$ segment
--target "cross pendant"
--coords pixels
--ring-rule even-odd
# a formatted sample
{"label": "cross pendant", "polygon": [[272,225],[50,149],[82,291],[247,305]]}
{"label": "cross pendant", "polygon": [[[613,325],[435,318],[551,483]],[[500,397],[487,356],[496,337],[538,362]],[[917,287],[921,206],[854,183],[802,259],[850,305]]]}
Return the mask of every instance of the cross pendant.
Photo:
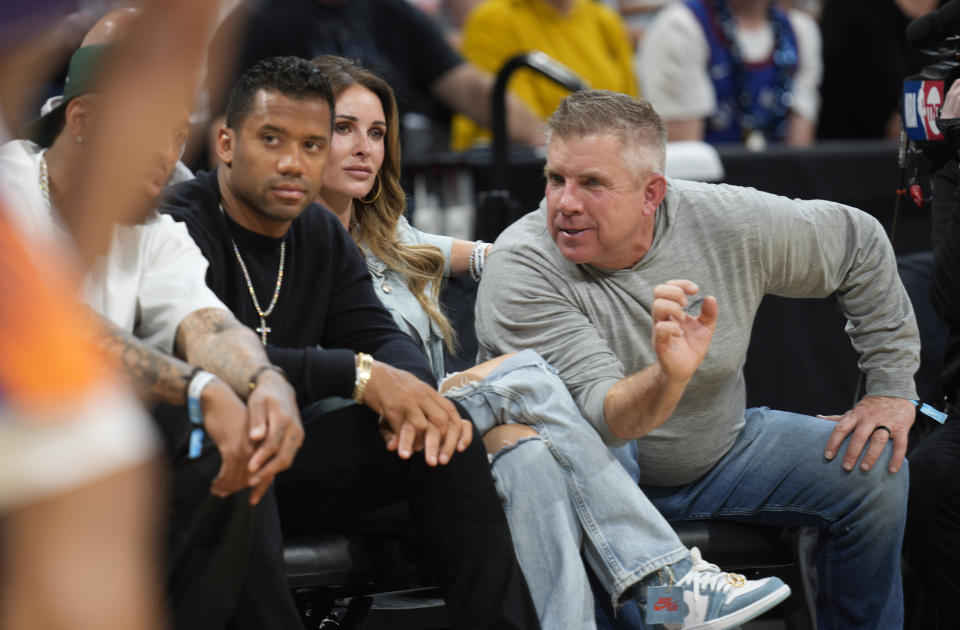
{"label": "cross pendant", "polygon": [[265,347],[267,344],[267,334],[272,332],[272,328],[266,326],[265,318],[261,318],[261,326],[256,328],[255,331],[260,334],[262,343]]}

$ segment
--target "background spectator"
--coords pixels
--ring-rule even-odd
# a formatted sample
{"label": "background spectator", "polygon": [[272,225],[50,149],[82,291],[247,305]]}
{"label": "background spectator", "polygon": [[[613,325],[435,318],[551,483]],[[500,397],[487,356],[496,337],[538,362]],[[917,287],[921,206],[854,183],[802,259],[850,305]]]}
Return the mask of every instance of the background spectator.
{"label": "background spectator", "polygon": [[[410,128],[412,119],[423,129],[422,115],[433,121],[434,140],[426,143],[421,132],[406,144],[417,152],[447,146],[448,119],[451,111],[460,112],[484,124],[489,121],[493,77],[466,63],[449,45],[435,23],[406,0],[331,0],[323,2],[312,0],[261,0],[234,12],[238,19],[250,11],[250,27],[243,40],[237,72],[268,56],[289,55],[310,59],[323,54],[338,54],[361,61],[395,86],[403,124]],[[513,141],[535,146],[543,145],[544,139],[537,120],[517,99],[508,103],[508,131]],[[222,32],[233,33],[228,23]],[[421,119],[411,118],[410,114],[421,114]],[[223,109],[215,104],[214,112]]]}
{"label": "background spectator", "polygon": [[[603,4],[592,0],[485,0],[470,13],[463,28],[463,55],[472,63],[483,70],[494,74],[513,56],[534,50],[540,50],[567,66],[594,88],[613,90],[633,95],[638,92],[632,69],[632,46],[622,19],[616,12]],[[511,79],[510,88],[542,121],[548,117],[568,91],[550,80],[526,70],[521,70]],[[479,139],[489,137],[489,132],[463,116],[454,116],[451,143],[455,150],[467,149]]]}
{"label": "background spectator", "polygon": [[819,102],[817,89],[821,75],[820,38],[816,23],[808,14],[791,9],[783,10],[770,0],[687,0],[666,6],[647,32],[641,49],[639,71],[642,91],[666,120],[669,140],[705,140],[711,143],[748,141],[748,147],[761,148],[768,142],[785,142],[792,145],[806,145],[812,143]]}

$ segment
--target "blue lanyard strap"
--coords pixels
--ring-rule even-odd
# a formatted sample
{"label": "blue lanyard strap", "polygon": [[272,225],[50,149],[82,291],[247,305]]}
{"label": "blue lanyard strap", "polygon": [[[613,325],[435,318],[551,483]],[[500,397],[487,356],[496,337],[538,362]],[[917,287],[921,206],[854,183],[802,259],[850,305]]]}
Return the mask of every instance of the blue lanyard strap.
{"label": "blue lanyard strap", "polygon": [[918,407],[920,412],[937,422],[941,424],[944,424],[947,418],[947,414],[933,407],[927,403],[922,403],[917,400],[910,400],[914,405]]}

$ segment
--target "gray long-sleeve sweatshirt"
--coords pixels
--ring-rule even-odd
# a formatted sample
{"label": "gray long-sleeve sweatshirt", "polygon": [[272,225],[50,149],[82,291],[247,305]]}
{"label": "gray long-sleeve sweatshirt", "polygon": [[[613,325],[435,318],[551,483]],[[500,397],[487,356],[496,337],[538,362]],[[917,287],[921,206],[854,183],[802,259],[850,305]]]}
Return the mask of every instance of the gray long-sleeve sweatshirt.
{"label": "gray long-sleeve sweatshirt", "polygon": [[793,200],[745,188],[669,179],[666,198],[658,210],[652,247],[634,267],[612,272],[564,260],[547,230],[545,203],[507,229],[497,241],[487,264],[477,298],[476,321],[481,360],[525,348],[533,348],[556,367],[584,414],[608,444],[623,444],[609,431],[602,412],[606,394],[617,381],[652,364],[657,359],[651,343],[653,288],[669,279],[684,278],[698,283],[702,294],[718,297],[719,317],[711,347],[669,420],[637,442],[643,483],[675,486],[699,478],[729,450],[744,423],[745,392],[743,368],[755,313],[765,293],[789,297],[825,297],[836,292],[848,322],[846,328],[866,374],[867,394],[915,398],[913,376],[919,364],[919,337],[911,304],[898,276],[894,254],[879,222],[861,211],[834,202]]}

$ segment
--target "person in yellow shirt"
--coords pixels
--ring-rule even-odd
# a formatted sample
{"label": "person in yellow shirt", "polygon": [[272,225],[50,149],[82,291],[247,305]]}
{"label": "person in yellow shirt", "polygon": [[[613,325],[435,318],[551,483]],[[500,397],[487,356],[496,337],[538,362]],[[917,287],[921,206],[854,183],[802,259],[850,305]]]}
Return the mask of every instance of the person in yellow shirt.
{"label": "person in yellow shirt", "polygon": [[[464,25],[462,55],[480,69],[496,74],[507,60],[518,54],[539,50],[568,67],[595,89],[607,89],[637,96],[637,86],[632,67],[632,46],[624,22],[614,10],[595,0],[485,0],[473,9]],[[526,69],[520,69],[510,80],[508,89],[516,95],[543,121],[551,114],[568,91],[550,80]],[[490,137],[490,133],[462,115],[455,115],[452,121],[451,142],[453,150],[464,150]]]}

